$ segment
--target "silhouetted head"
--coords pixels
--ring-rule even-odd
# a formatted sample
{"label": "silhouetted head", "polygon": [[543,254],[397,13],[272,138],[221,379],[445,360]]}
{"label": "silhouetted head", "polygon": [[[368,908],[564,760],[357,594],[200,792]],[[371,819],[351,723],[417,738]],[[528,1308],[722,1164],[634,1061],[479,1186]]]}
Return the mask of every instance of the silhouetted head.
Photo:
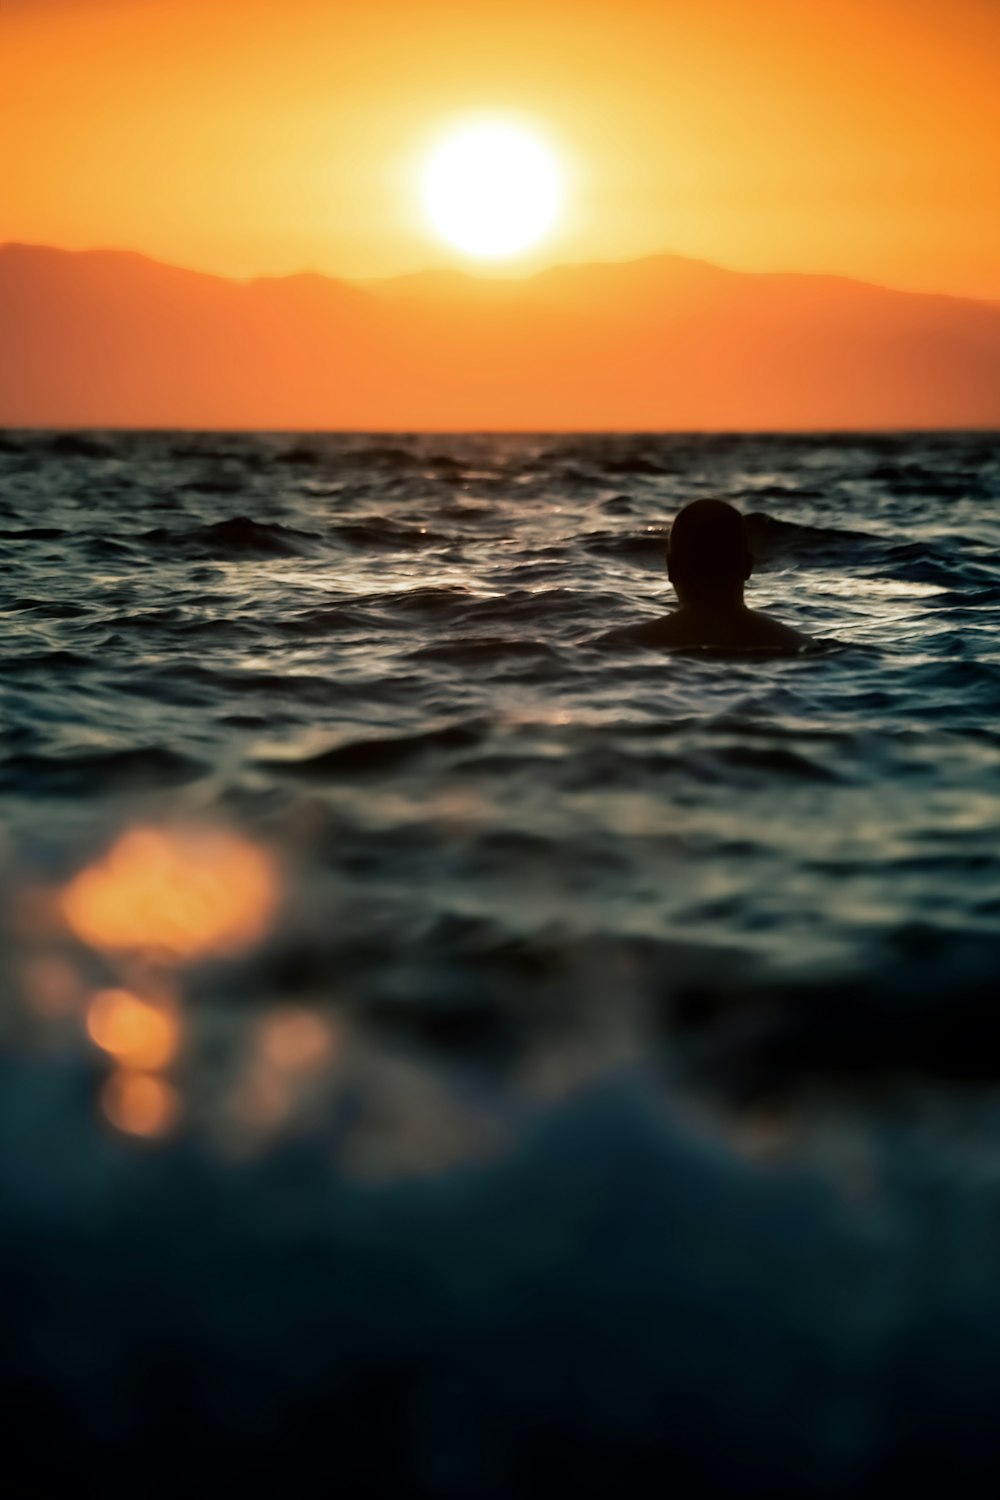
{"label": "silhouetted head", "polygon": [[743,588],[752,571],[752,557],[742,517],[734,507],[720,500],[705,499],[692,502],[680,511],[671,526],[667,556],[668,575],[682,604],[704,604],[716,607],[742,602]]}

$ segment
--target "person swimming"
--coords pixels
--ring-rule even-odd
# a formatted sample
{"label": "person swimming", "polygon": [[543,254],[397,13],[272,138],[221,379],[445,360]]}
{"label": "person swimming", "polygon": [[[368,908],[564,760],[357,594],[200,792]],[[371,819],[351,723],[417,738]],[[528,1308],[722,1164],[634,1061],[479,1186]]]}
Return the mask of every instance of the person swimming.
{"label": "person swimming", "polygon": [[670,531],[667,552],[667,572],[678,598],[679,608],[661,617],[614,630],[598,638],[598,643],[660,647],[712,647],[722,649],[756,649],[793,650],[809,644],[809,637],[745,605],[743,588],[753,569],[753,559],[742,515],[730,503],[706,498],[686,505],[675,518]]}

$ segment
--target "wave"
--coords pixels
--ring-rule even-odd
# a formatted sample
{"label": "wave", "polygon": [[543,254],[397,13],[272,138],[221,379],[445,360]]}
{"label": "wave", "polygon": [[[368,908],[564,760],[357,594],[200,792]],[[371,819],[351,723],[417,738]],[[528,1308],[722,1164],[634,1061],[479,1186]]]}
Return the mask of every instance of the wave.
{"label": "wave", "polygon": [[471,750],[480,744],[486,731],[482,725],[465,723],[451,725],[401,736],[375,736],[347,742],[303,759],[259,759],[257,764],[270,770],[298,776],[317,777],[377,774],[402,767],[415,759],[439,752],[450,752]]}
{"label": "wave", "polygon": [[634,451],[634,441],[626,440],[620,443],[596,437],[584,443],[553,446],[546,455],[548,462],[559,465],[563,478],[569,478],[571,482],[600,482],[601,475],[622,476],[641,478],[657,478],[676,472],[676,468],[663,453],[653,456],[647,453]]}
{"label": "wave", "polygon": [[66,536],[66,529],[61,527],[41,526],[29,526],[13,529],[6,529],[0,530],[0,542],[10,542],[21,543],[30,541],[49,540],[60,540]]}
{"label": "wave", "polygon": [[144,692],[152,685],[176,699],[190,694],[199,702],[225,702],[231,697],[257,696],[267,700],[287,700],[321,707],[329,705],[334,690],[329,675],[288,671],[271,673],[246,669],[206,666],[191,662],[186,664],[176,663],[147,669],[135,680],[136,690]]}
{"label": "wave", "polygon": [[996,581],[996,566],[991,559],[963,554],[960,542],[950,542],[946,545],[928,541],[918,540],[892,543],[885,548],[883,566],[884,570],[902,579],[949,589],[963,583],[972,587],[988,586]]}
{"label": "wave", "polygon": [[600,466],[606,473],[639,477],[658,477],[672,471],[661,463],[640,455],[634,456],[622,456],[603,459]]}
{"label": "wave", "polygon": [[722,767],[793,781],[800,780],[831,783],[841,780],[841,775],[816,757],[783,745],[732,745],[714,748],[710,759]]}
{"label": "wave", "polygon": [[669,534],[669,525],[646,527],[642,533],[621,533],[600,530],[588,533],[580,540],[584,550],[594,555],[615,557],[647,564],[655,563],[662,568],[664,562]]}
{"label": "wave", "polygon": [[410,469],[418,465],[421,461],[417,453],[397,445],[369,445],[371,446],[350,449],[345,455],[348,462],[355,465],[394,469]]}
{"label": "wave", "polygon": [[297,444],[292,447],[281,451],[274,455],[275,461],[294,467],[309,468],[320,466],[324,461],[324,455],[317,449],[301,444]]}
{"label": "wave", "polygon": [[68,432],[55,435],[48,440],[45,446],[50,455],[61,457],[75,457],[95,459],[108,459],[116,456],[116,445],[111,441],[100,438],[92,434]]}
{"label": "wave", "polygon": [[10,755],[0,760],[0,790],[6,793],[16,792],[29,797],[46,796],[84,797],[101,792],[112,793],[179,785],[192,780],[203,771],[201,764],[190,756],[163,746],[150,746],[103,751],[81,751],[66,755],[22,753]]}
{"label": "wave", "polygon": [[92,669],[96,666],[96,658],[64,648],[4,656],[2,660],[2,670],[5,675],[13,675],[26,672],[46,671],[59,668]]}
{"label": "wave", "polygon": [[198,553],[207,556],[237,556],[280,557],[299,555],[313,548],[320,539],[317,534],[277,523],[260,522],[246,516],[238,516],[226,520],[182,529],[178,528],[158,527],[140,534],[136,540],[151,546],[179,551],[187,555]]}
{"label": "wave", "polygon": [[15,599],[2,605],[2,612],[21,612],[35,614],[41,618],[70,619],[85,616],[91,613],[91,607],[66,600],[49,600],[29,597]]}
{"label": "wave", "polygon": [[467,637],[454,641],[445,641],[419,647],[407,653],[408,659],[447,663],[459,666],[485,665],[513,658],[553,661],[560,659],[558,649],[544,642],[532,639],[489,636],[485,637]]}
{"label": "wave", "polygon": [[860,548],[885,547],[885,540],[873,534],[849,529],[819,526],[786,520],[762,511],[746,513],[744,520],[751,548],[757,560],[765,562],[777,559],[793,558],[814,563],[857,556]]}
{"label": "wave", "polygon": [[910,462],[879,462],[871,468],[867,477],[891,493],[902,497],[927,496],[945,498],[960,498],[970,494],[984,493],[976,470],[964,474],[926,467]]}
{"label": "wave", "polygon": [[267,628],[285,636],[323,637],[340,631],[377,630],[385,624],[373,612],[352,604],[344,603],[313,610],[305,610],[293,616],[273,619]]}
{"label": "wave", "polygon": [[621,604],[618,596],[605,592],[565,587],[513,588],[491,595],[484,595],[459,585],[420,587],[356,595],[348,608],[386,617],[387,621],[397,618],[432,625],[437,629],[448,626],[478,635],[482,625],[510,625],[596,614]]}
{"label": "wave", "polygon": [[436,621],[443,616],[451,615],[476,596],[467,588],[458,585],[418,586],[398,590],[359,595],[352,601],[354,607],[382,612],[389,616],[401,616],[408,619]]}
{"label": "wave", "polygon": [[331,537],[354,547],[393,550],[425,548],[454,541],[453,537],[418,524],[409,524],[380,515],[353,522],[341,523],[332,530]]}
{"label": "wave", "polygon": [[246,481],[242,475],[221,475],[190,480],[185,483],[183,488],[196,494],[220,496],[228,496],[240,494],[244,490]]}

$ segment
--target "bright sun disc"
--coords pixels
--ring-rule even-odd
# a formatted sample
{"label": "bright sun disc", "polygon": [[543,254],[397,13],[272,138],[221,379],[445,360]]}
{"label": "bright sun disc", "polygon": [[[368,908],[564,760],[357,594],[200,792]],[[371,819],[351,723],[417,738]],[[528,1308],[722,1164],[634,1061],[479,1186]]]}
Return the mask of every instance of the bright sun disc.
{"label": "bright sun disc", "polygon": [[562,177],[556,159],[544,143],[528,131],[507,123],[482,123],[464,127],[443,141],[430,155],[424,174],[424,201],[429,220],[439,235],[458,250],[483,258],[498,258],[516,253],[538,242],[553,227],[562,203]]}

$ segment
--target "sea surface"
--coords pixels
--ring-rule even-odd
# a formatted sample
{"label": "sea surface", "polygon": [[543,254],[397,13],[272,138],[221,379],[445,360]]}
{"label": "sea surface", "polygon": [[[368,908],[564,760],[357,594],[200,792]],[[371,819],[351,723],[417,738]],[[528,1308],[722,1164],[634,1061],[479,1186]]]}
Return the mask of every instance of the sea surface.
{"label": "sea surface", "polygon": [[[0,824],[5,929],[0,1064],[0,1390],[41,1481],[80,1494],[329,1493],[496,1497],[665,1493],[799,1495],[996,1493],[1000,1316],[1000,436],[990,433],[767,436],[370,436],[0,433]],[[727,498],[746,515],[757,562],[747,601],[814,637],[814,649],[787,655],[630,650],[600,642],[601,633],[670,607],[663,539],[678,508],[703,495]]]}

